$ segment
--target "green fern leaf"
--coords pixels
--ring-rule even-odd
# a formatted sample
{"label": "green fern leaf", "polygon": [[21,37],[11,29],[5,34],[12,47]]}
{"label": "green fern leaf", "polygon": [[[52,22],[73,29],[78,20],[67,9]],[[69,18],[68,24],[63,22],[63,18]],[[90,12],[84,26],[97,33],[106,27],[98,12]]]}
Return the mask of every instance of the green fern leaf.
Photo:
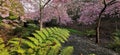
{"label": "green fern leaf", "polygon": [[64,48],[61,53],[61,55],[72,55],[73,51],[73,47],[71,46],[67,46],[69,47]]}
{"label": "green fern leaf", "polygon": [[49,34],[50,35],[53,33],[51,29],[50,28],[46,28],[46,30]]}
{"label": "green fern leaf", "polygon": [[39,43],[40,44],[38,40],[39,39],[37,39],[33,37],[29,37],[27,38],[31,40],[30,41],[34,42],[34,43],[37,47]]}
{"label": "green fern leaf", "polygon": [[35,44],[28,40],[23,39],[22,42],[23,43],[29,46],[29,47],[34,48],[36,47]]}
{"label": "green fern leaf", "polygon": [[46,37],[49,37],[49,34],[46,29],[43,29],[42,31]]}
{"label": "green fern leaf", "polygon": [[56,45],[54,46],[52,46],[48,53],[48,55],[58,55],[59,51],[61,47],[62,46]]}
{"label": "green fern leaf", "polygon": [[39,34],[33,33],[34,37],[39,40],[39,43],[42,43],[44,41],[43,38],[38,35]]}
{"label": "green fern leaf", "polygon": [[37,31],[36,29],[36,33],[39,34],[40,37],[44,39],[42,40],[44,40],[48,37],[44,35],[42,31]]}

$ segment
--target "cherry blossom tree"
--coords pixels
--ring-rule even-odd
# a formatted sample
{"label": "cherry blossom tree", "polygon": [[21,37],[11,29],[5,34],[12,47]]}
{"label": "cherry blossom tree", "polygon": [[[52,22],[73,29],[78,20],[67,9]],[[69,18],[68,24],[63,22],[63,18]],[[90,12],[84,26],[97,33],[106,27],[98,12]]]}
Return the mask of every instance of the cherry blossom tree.
{"label": "cherry blossom tree", "polygon": [[[71,18],[68,16],[67,11],[67,7],[65,5],[71,1],[69,0],[21,0],[22,3],[26,11],[25,10],[26,14],[23,16],[20,17],[24,20],[26,20],[26,18],[31,19],[29,18],[38,20],[40,25],[39,24],[40,27],[40,31],[42,27],[42,25],[43,22],[47,22],[54,18],[54,19],[57,18],[57,22],[61,24],[68,24],[66,23],[71,22]],[[30,6],[28,6],[29,3]]]}
{"label": "cherry blossom tree", "polygon": [[[79,17],[78,16],[76,20],[80,23],[87,25],[96,24],[97,28],[96,26],[96,43],[99,43],[100,30],[101,24],[101,19],[107,16],[106,15],[110,16],[108,17],[116,17],[120,18],[120,0],[90,0],[92,1],[88,0],[80,0],[76,1],[71,4],[70,4],[68,8],[72,11],[75,12],[77,6],[78,9],[79,7],[79,11],[76,12],[78,13],[74,13],[80,16]],[[74,14],[73,15],[74,17]]]}
{"label": "cherry blossom tree", "polygon": [[[74,8],[74,6],[79,8],[79,13],[77,13],[79,16],[77,20],[79,23],[83,23],[83,24],[87,25],[95,23],[97,25],[96,30],[96,43],[99,43],[99,38],[100,34],[98,33],[100,33],[101,19],[107,15],[112,16],[119,16],[120,12],[120,1],[118,0],[90,0],[92,1],[86,0],[20,0],[20,1],[22,4],[24,8],[25,13],[24,16],[21,16],[21,20],[25,20],[29,19],[38,20],[40,25],[39,24],[40,28],[41,31],[43,22],[47,22],[51,20],[52,19],[57,19],[57,22],[61,24],[65,24],[73,22],[72,21],[70,15],[68,15],[68,9],[70,9]],[[70,5],[68,5],[72,3],[74,3],[74,4]],[[75,3],[73,2],[77,2],[79,3]],[[73,10],[74,12],[74,9]]]}
{"label": "cherry blossom tree", "polygon": [[[115,11],[112,11],[110,8],[115,9],[115,8],[112,7],[115,7],[115,6],[118,3],[120,4],[120,1],[116,1],[116,0],[103,0],[103,4],[104,5],[99,14],[98,18],[97,27],[96,27],[96,43],[99,43],[99,37],[100,37],[100,26],[101,26],[102,14],[104,13],[104,14],[111,14],[111,13],[114,14]],[[113,16],[112,14],[111,16]],[[120,8],[119,11],[120,11]],[[113,6],[114,5],[114,6]],[[109,8],[108,7],[109,7]],[[110,11],[111,10],[111,11]],[[112,12],[111,11],[112,11]],[[119,13],[120,14],[120,13]],[[117,15],[117,14],[116,15]]]}
{"label": "cherry blossom tree", "polygon": [[[114,16],[120,17],[120,5],[119,7],[120,3],[120,0],[104,0],[100,1],[102,0],[98,0],[95,2],[81,2],[81,6],[80,13],[81,14],[79,19],[78,20],[79,22],[87,25],[90,24],[96,23],[97,27],[96,28],[96,43],[100,43],[99,42],[100,31],[101,21],[104,16],[105,18],[107,14],[108,15],[111,17],[116,17]],[[98,22],[95,22],[96,21]]]}

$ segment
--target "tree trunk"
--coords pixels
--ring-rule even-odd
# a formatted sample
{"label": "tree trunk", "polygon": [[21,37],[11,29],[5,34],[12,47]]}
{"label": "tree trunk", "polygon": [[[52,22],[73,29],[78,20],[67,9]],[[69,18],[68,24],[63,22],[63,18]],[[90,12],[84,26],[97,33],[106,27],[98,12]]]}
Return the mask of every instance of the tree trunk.
{"label": "tree trunk", "polygon": [[40,1],[39,7],[40,5],[40,12],[39,25],[40,31],[41,31],[43,27],[43,23],[42,18],[43,17],[42,14],[42,9],[44,9],[44,7],[52,0],[48,0],[42,7],[41,3],[42,5],[42,0],[38,0]]}
{"label": "tree trunk", "polygon": [[99,44],[100,42],[100,32],[101,20],[103,18],[100,17],[97,24],[96,31],[96,43]]}
{"label": "tree trunk", "polygon": [[115,28],[117,32],[118,28],[117,21],[115,21],[115,26],[117,28]]}
{"label": "tree trunk", "polygon": [[41,31],[43,27],[43,23],[40,19],[39,21],[39,30]]}
{"label": "tree trunk", "polygon": [[99,44],[100,40],[99,41],[100,35],[100,31],[101,21],[102,17],[101,19],[102,14],[105,10],[107,6],[106,3],[106,2],[107,1],[103,0],[104,4],[104,7],[101,11],[98,18],[98,21],[96,29],[96,44]]}
{"label": "tree trunk", "polygon": [[38,21],[39,21],[39,27],[40,31],[41,31],[43,27],[42,20],[42,6],[41,5],[42,1],[40,0],[39,0],[40,2],[40,17]]}

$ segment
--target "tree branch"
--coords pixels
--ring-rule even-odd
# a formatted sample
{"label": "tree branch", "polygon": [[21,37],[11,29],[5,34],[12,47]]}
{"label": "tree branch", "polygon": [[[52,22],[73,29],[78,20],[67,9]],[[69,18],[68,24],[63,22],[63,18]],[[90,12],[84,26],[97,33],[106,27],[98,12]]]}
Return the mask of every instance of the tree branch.
{"label": "tree branch", "polygon": [[51,0],[49,0],[43,5],[42,9],[48,4]]}

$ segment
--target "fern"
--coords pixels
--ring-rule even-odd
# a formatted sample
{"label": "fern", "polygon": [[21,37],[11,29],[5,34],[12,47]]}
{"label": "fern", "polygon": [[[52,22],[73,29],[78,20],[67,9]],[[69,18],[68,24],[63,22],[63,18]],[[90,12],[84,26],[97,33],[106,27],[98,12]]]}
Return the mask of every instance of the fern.
{"label": "fern", "polygon": [[38,46],[39,40],[33,37],[28,37],[28,39],[32,41],[36,46]]}
{"label": "fern", "polygon": [[38,35],[39,34],[33,33],[33,35],[34,35],[36,39],[39,39],[37,40],[41,43],[44,41],[43,38]]}
{"label": "fern", "polygon": [[61,47],[60,45],[56,45],[52,47],[51,48],[48,53],[48,55],[58,55],[59,51]]}
{"label": "fern", "polygon": [[15,45],[19,45],[19,43],[20,39],[18,38],[12,38],[12,39],[8,41],[8,45],[11,44]]}
{"label": "fern", "polygon": [[36,35],[37,34],[42,38],[45,40],[47,38],[43,32],[41,31],[36,31]]}
{"label": "fern", "polygon": [[61,53],[61,55],[72,55],[73,51],[73,47],[71,46],[67,46],[69,47],[64,48]]}
{"label": "fern", "polygon": [[[67,39],[69,36],[69,31],[68,31],[64,29],[53,27],[55,28],[46,28],[41,31],[36,30],[36,31],[37,32],[33,33],[34,37],[26,37],[30,40],[23,40],[22,42],[33,48],[34,47],[42,44],[43,43],[47,43],[45,42],[49,40],[50,42],[51,40],[51,44],[52,42],[59,43],[60,45],[61,41],[63,43],[68,40]],[[56,42],[55,40],[56,38]]]}
{"label": "fern", "polygon": [[[58,55],[60,54],[61,47],[62,47],[61,43],[64,43],[66,40],[67,42],[67,40],[69,36],[69,31],[65,29],[61,28],[53,27],[54,28],[50,27],[52,28],[45,28],[41,31],[36,30],[35,33],[31,33],[34,35],[32,37],[20,38],[12,38],[12,39],[8,41],[7,45],[13,46],[11,47],[7,47],[11,50],[9,50],[10,52],[7,51],[7,52],[12,54],[13,55],[19,54],[20,55]],[[73,49],[72,47],[68,47],[70,48],[65,48],[61,53],[62,54],[66,54],[64,55],[68,54],[72,54],[71,53]],[[67,53],[64,52],[69,51],[70,53],[67,52]],[[0,43],[2,42],[0,38]]]}
{"label": "fern", "polygon": [[36,51],[36,54],[41,55],[47,55],[45,54],[50,55],[57,55],[59,52],[62,46],[61,47],[61,43],[65,43],[63,42],[67,41],[67,39],[69,36],[69,31],[68,31],[65,29],[55,27],[53,28],[45,28],[41,31],[36,30],[36,32],[32,34],[35,36],[31,37],[26,37],[29,39],[27,40],[22,40],[22,43],[26,44],[30,47],[33,48],[37,49],[36,48],[40,50],[33,50]]}
{"label": "fern", "polygon": [[1,55],[9,55],[8,49],[1,49],[0,54]]}

